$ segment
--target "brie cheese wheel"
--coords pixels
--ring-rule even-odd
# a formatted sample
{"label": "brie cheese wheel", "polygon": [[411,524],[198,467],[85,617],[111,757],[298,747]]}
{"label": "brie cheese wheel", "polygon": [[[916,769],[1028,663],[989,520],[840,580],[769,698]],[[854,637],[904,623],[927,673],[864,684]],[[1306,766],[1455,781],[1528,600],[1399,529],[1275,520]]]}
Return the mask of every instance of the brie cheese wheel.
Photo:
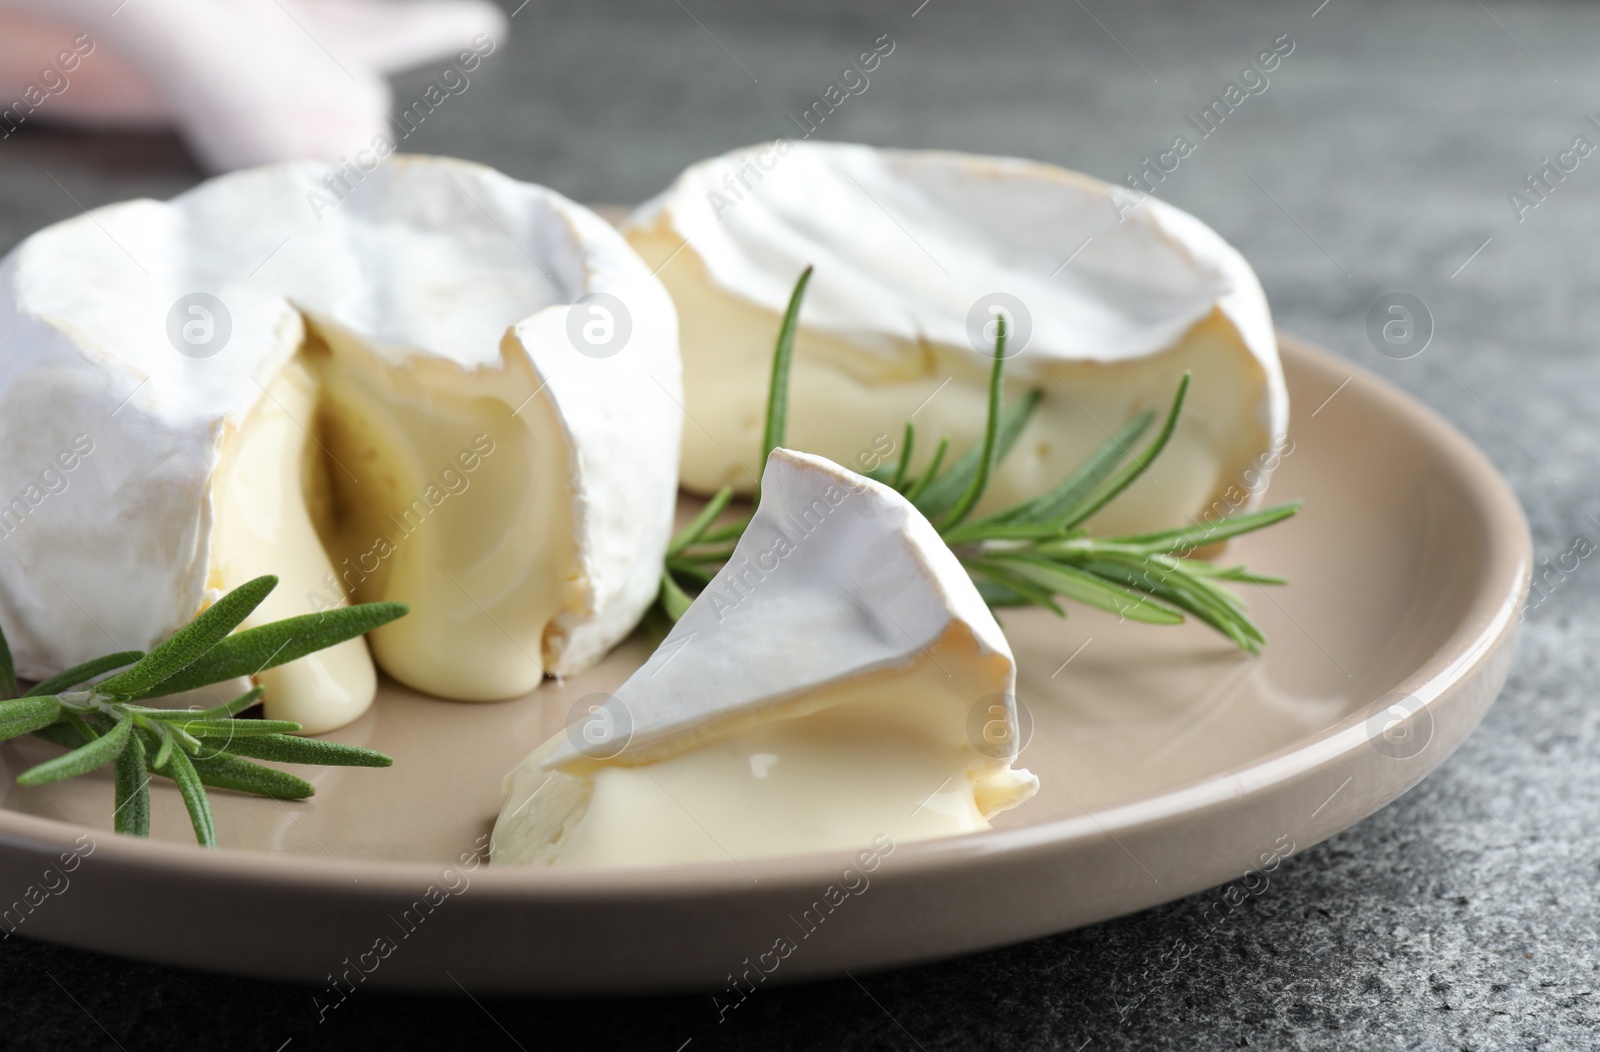
{"label": "brie cheese wheel", "polygon": [[654,654],[614,695],[584,698],[588,714],[531,755],[506,778],[504,806],[491,841],[494,862],[572,865],[657,864],[741,859],[868,846],[878,836],[907,841],[983,830],[991,816],[1032,796],[1038,779],[1013,765],[1018,749],[1014,660],[1004,635],[957,559],[923,516],[896,491],[812,455],[778,449],[767,462],[759,508],[726,565],[686,612]]}
{"label": "brie cheese wheel", "polygon": [[412,613],[372,634],[262,674],[268,713],[322,732],[355,719],[373,700],[376,665],[414,688],[461,700],[505,699],[592,664],[630,630],[655,596],[674,508],[682,406],[674,308],[662,286],[606,221],[557,194],[466,162],[396,156],[368,173],[304,162],[219,177],[166,203],[138,200],[97,209],[31,236],[0,264],[0,550],[0,616],[22,674],[37,678],[109,650],[150,647],[228,589],[267,572],[282,580],[246,626],[359,601],[408,602]]}
{"label": "brie cheese wheel", "polygon": [[913,466],[926,466],[942,436],[955,456],[981,441],[997,310],[1008,316],[1007,398],[1038,387],[1043,401],[987,490],[980,512],[994,511],[1053,488],[1114,431],[1147,408],[1165,412],[1185,368],[1195,374],[1184,416],[1160,464],[1090,523],[1101,534],[1171,528],[1210,506],[1242,478],[1254,481],[1287,428],[1287,398],[1269,311],[1259,282],[1241,255],[1197,219],[1161,202],[1071,171],[1022,160],[782,140],[697,163],[628,220],[625,234],[670,290],[680,314],[687,414],[682,472],[685,487],[708,494],[725,485],[752,492],[775,336],[797,277],[808,263],[816,267],[799,319],[786,442],[862,471],[896,459],[906,419],[918,428]]}

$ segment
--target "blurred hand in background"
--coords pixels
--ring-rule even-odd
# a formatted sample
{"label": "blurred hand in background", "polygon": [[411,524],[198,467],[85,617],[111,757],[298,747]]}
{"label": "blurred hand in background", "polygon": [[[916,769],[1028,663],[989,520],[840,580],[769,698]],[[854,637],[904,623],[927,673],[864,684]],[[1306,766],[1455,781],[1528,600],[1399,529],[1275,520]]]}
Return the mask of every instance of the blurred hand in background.
{"label": "blurred hand in background", "polygon": [[289,159],[341,160],[383,135],[391,99],[385,75],[467,51],[475,39],[501,42],[507,25],[503,13],[487,0],[0,0],[0,137],[29,121],[96,130],[177,129],[203,166],[216,172]]}

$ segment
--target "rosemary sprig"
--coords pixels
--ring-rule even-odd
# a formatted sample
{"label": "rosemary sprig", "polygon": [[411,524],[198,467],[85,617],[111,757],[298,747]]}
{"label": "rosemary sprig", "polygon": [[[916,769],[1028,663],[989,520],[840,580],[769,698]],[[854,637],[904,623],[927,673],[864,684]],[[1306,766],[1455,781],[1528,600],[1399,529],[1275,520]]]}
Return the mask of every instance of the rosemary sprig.
{"label": "rosemary sprig", "polygon": [[[950,442],[942,437],[920,475],[911,466],[918,439],[913,423],[906,422],[899,460],[865,473],[900,492],[931,521],[964,565],[991,607],[1039,605],[1065,617],[1058,598],[1100,608],[1127,619],[1152,624],[1178,624],[1192,615],[1253,654],[1266,639],[1246,614],[1246,604],[1227,584],[1284,584],[1285,580],[1192,557],[1195,550],[1287,520],[1302,507],[1298,501],[1160,531],[1106,538],[1089,535],[1083,525],[1146,473],[1171,440],[1187,396],[1191,377],[1185,372],[1156,434],[1138,453],[1130,452],[1157,419],[1149,410],[1125,424],[1050,492],[969,522],[998,466],[1015,443],[1043,395],[1033,388],[1007,407],[1002,399],[1007,326],[1000,316],[990,376],[984,439],[945,468]],[[678,619],[732,551],[749,520],[748,516],[714,527],[732,499],[732,488],[718,492],[699,515],[671,540],[658,605],[672,621]],[[800,303],[812,271],[808,266],[797,283],[776,341],[762,453],[782,444],[788,405],[787,391]]]}
{"label": "rosemary sprig", "polygon": [[150,816],[149,778],[156,773],[175,781],[201,846],[216,847],[215,826],[205,787],[222,788],[282,799],[303,799],[315,793],[310,782],[241,757],[305,764],[381,767],[393,765],[391,757],[365,748],[291,736],[301,729],[298,722],[235,718],[260,700],[263,690],[259,686],[224,704],[201,710],[155,708],[135,703],[252,675],[368,632],[409,612],[403,603],[369,603],[286,619],[242,631],[234,631],[276,586],[277,578],[266,575],[235,588],[147,654],[135,651],[106,655],[50,677],[20,696],[10,651],[0,631],[0,741],[31,734],[70,750],[17,776],[19,785],[35,786],[72,778],[112,764],[116,807],[113,826],[118,833],[148,836]]}

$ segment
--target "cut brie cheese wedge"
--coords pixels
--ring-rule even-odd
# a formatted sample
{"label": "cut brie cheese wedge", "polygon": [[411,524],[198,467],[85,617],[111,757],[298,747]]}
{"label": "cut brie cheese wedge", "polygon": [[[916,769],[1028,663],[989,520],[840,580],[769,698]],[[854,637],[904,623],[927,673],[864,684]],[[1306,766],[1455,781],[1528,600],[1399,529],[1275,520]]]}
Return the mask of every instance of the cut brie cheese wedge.
{"label": "cut brie cheese wedge", "polygon": [[1287,398],[1266,298],[1246,261],[1211,229],[1173,207],[1070,171],[1020,160],[782,140],[697,163],[625,225],[629,241],[661,276],[679,308],[688,416],[682,473],[685,486],[707,494],[725,485],[749,493],[756,479],[743,451],[758,448],[774,338],[794,283],[806,264],[816,267],[801,314],[788,413],[788,442],[861,471],[895,459],[905,420],[913,418],[920,438],[912,463],[925,466],[942,436],[956,455],[981,440],[997,310],[1010,322],[1009,398],[1035,386],[1043,392],[1037,412],[989,486],[981,511],[996,510],[1054,487],[1114,431],[1145,409],[1165,410],[1185,368],[1194,373],[1187,409],[1158,470],[1146,474],[1091,524],[1101,534],[1170,528],[1208,508],[1243,478],[1254,482],[1286,428]]}
{"label": "cut brie cheese wedge", "polygon": [[588,865],[702,862],[865,847],[880,835],[901,842],[987,829],[989,817],[1030,797],[1038,786],[1031,773],[1012,767],[1018,748],[1014,661],[1005,637],[957,559],[922,515],[894,490],[851,473],[820,457],[778,449],[766,464],[760,505],[728,563],[689,608],[656,652],[615,694],[590,696],[583,719],[539,748],[508,776],[492,847],[494,862]]}
{"label": "cut brie cheese wedge", "polygon": [[[631,628],[654,598],[674,507],[682,407],[674,309],[665,290],[609,224],[559,195],[465,162],[396,156],[370,172],[294,163],[214,179],[170,202],[136,201],[101,208],[33,235],[0,263],[0,512],[0,616],[23,675],[40,677],[102,652],[151,646],[226,590],[267,572],[282,582],[246,625],[357,601],[402,600],[413,612],[371,636],[378,667],[415,688],[459,700],[504,699],[591,665]],[[376,679],[367,641],[355,640],[262,674],[269,714],[321,732],[351,721],[371,703]],[[59,455],[81,436],[93,448],[64,473]]]}

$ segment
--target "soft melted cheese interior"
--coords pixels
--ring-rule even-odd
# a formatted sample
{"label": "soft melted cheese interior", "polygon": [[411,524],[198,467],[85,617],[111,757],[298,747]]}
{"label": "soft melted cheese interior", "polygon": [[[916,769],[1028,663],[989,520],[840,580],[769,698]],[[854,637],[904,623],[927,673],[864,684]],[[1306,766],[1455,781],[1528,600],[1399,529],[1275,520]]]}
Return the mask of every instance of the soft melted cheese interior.
{"label": "soft melted cheese interior", "polygon": [[370,705],[376,686],[373,662],[409,687],[459,700],[493,700],[516,696],[538,687],[548,661],[546,645],[564,613],[581,602],[571,521],[568,449],[553,410],[523,360],[507,354],[501,368],[463,369],[441,360],[381,353],[335,324],[308,322],[310,333],[297,359],[277,376],[224,451],[216,478],[212,587],[225,591],[261,573],[276,573],[282,582],[247,625],[327,609],[349,602],[396,601],[410,604],[411,613],[371,634],[261,674],[269,717],[294,719],[312,734],[347,724]]}
{"label": "soft melted cheese interior", "polygon": [[989,817],[1030,797],[1038,785],[1034,776],[976,748],[968,733],[968,717],[984,685],[946,655],[948,671],[934,658],[922,658],[906,671],[866,676],[773,706],[762,719],[743,718],[719,728],[715,724],[639,752],[644,762],[574,763],[553,771],[540,766],[536,756],[513,772],[494,844],[495,862],[540,862],[564,866],[639,865],[740,860],[856,847],[882,834],[903,843],[988,829]]}
{"label": "soft melted cheese interior", "polygon": [[[1193,373],[1186,411],[1157,471],[1147,472],[1093,521],[1097,532],[1113,534],[1168,527],[1201,510],[1221,495],[1272,441],[1264,410],[1269,378],[1241,344],[1235,327],[1217,310],[1192,327],[1171,350],[1141,358],[1111,362],[1034,359],[1028,376],[1008,378],[1006,398],[1014,401],[1030,388],[1041,390],[1041,402],[1009,455],[1000,463],[980,506],[981,514],[999,510],[1053,488],[1116,430],[1146,409],[1164,413],[1186,368]],[[912,460],[915,470],[926,468],[940,437],[949,438],[952,457],[981,442],[986,411],[988,363],[966,346],[872,332],[857,339],[803,325],[796,335],[786,442],[860,472],[896,460],[905,420],[914,420],[919,438]],[[653,226],[629,231],[630,242],[660,275],[678,307],[684,364],[685,407],[695,425],[685,428],[681,478],[686,489],[708,494],[726,486],[749,493],[757,464],[741,463],[732,451],[759,449],[771,356],[751,350],[771,347],[782,315],[718,286],[661,215]]]}
{"label": "soft melted cheese interior", "polygon": [[[307,497],[316,490],[321,473],[320,453],[306,425],[315,419],[317,384],[309,370],[297,361],[281,372],[232,442],[225,446],[214,487],[214,586],[224,590],[265,574],[277,574],[281,582],[244,623],[245,628],[309,612],[305,596],[324,591],[334,568],[316,530]],[[370,704],[376,687],[375,671],[365,640],[356,638],[259,674],[275,718],[295,720],[311,731],[331,729],[356,719]]]}
{"label": "soft melted cheese interior", "polygon": [[342,553],[355,601],[394,600],[409,603],[413,613],[372,633],[373,652],[384,670],[412,687],[461,700],[498,700],[534,690],[544,676],[546,640],[560,614],[581,601],[571,520],[567,447],[548,401],[536,396],[533,373],[465,372],[434,360],[419,360],[403,368],[387,367],[348,335],[324,328],[331,354],[323,360],[325,442],[336,465],[326,473],[333,493],[329,543]]}

